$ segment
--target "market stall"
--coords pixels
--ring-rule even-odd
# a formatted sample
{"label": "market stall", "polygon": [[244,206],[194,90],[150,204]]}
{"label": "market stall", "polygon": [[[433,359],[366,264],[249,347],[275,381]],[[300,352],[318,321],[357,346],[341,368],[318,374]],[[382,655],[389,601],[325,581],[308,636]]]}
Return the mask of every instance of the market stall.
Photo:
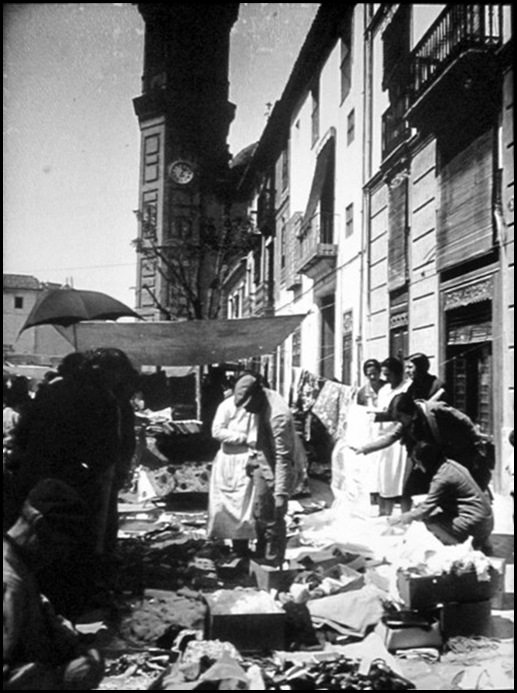
{"label": "market stall", "polygon": [[303,321],[305,314],[228,320],[168,321],[144,322],[79,322],[67,327],[59,326],[59,330],[79,352],[100,347],[118,348],[125,352],[141,373],[144,386],[144,409],[137,414],[139,427],[138,433],[137,466],[144,468],[139,471],[140,500],[172,493],[207,493],[211,461],[215,455],[218,445],[212,438],[210,432],[210,421],[220,400],[213,399],[208,378],[201,373],[203,368],[217,365],[222,373],[229,364],[271,354]]}

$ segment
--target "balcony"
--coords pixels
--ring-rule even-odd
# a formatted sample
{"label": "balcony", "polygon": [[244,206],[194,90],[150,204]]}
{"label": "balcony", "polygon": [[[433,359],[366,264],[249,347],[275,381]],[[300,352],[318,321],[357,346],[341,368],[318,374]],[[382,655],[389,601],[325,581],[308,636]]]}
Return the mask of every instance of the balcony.
{"label": "balcony", "polygon": [[385,159],[402,144],[408,139],[411,131],[405,116],[407,109],[408,101],[407,97],[403,97],[392,103],[382,116],[382,159]]}
{"label": "balcony", "polygon": [[498,86],[498,74],[495,52],[502,44],[502,5],[468,5],[454,4],[445,9],[412,52],[410,56],[410,105],[407,114],[410,124],[420,128],[430,123],[434,129],[449,125],[460,117],[475,113],[479,116],[480,110],[493,109]]}
{"label": "balcony", "polygon": [[265,281],[257,287],[254,298],[254,316],[259,317],[270,316],[274,314],[273,287],[272,282],[268,281]]}
{"label": "balcony", "polygon": [[296,269],[299,273],[305,274],[313,279],[323,275],[335,268],[337,263],[337,245],[333,244],[334,226],[334,215],[319,213],[312,217],[309,221],[302,225],[299,238],[299,263]]}
{"label": "balcony", "polygon": [[251,296],[245,296],[242,300],[242,318],[248,318],[253,316],[253,301]]}

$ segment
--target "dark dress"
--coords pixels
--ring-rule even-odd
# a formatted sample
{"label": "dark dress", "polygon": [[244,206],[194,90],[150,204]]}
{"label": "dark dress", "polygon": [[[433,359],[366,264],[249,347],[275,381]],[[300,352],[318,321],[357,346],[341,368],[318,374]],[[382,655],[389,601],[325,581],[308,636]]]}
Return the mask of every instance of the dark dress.
{"label": "dark dress", "polygon": [[422,379],[416,382],[414,381],[408,386],[407,393],[415,400],[431,400],[440,390],[444,390],[436,399],[440,401],[446,401],[445,384],[436,376],[425,374]]}

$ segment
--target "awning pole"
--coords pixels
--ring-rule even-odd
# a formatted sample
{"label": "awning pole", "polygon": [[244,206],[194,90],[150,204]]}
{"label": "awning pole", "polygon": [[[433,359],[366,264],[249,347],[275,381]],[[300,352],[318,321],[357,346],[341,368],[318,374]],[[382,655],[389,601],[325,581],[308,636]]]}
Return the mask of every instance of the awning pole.
{"label": "awning pole", "polygon": [[202,370],[203,366],[198,366],[196,369],[196,416],[198,421],[201,421],[201,390]]}

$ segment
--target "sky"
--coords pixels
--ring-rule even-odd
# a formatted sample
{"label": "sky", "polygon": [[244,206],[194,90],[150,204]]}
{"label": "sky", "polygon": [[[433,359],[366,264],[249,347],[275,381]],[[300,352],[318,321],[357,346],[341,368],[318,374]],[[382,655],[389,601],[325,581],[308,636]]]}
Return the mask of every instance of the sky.
{"label": "sky", "polygon": [[[4,3],[3,80],[4,138],[3,273],[32,274],[42,281],[69,282],[76,288],[103,291],[133,306],[137,259],[130,242],[137,236],[137,222],[133,211],[138,207],[139,129],[131,100],[142,92],[144,23],[135,6],[129,3]],[[267,104],[278,101],[320,3],[243,3],[231,36],[230,71],[230,100],[238,106],[228,139],[232,155],[259,138],[266,121]]]}

